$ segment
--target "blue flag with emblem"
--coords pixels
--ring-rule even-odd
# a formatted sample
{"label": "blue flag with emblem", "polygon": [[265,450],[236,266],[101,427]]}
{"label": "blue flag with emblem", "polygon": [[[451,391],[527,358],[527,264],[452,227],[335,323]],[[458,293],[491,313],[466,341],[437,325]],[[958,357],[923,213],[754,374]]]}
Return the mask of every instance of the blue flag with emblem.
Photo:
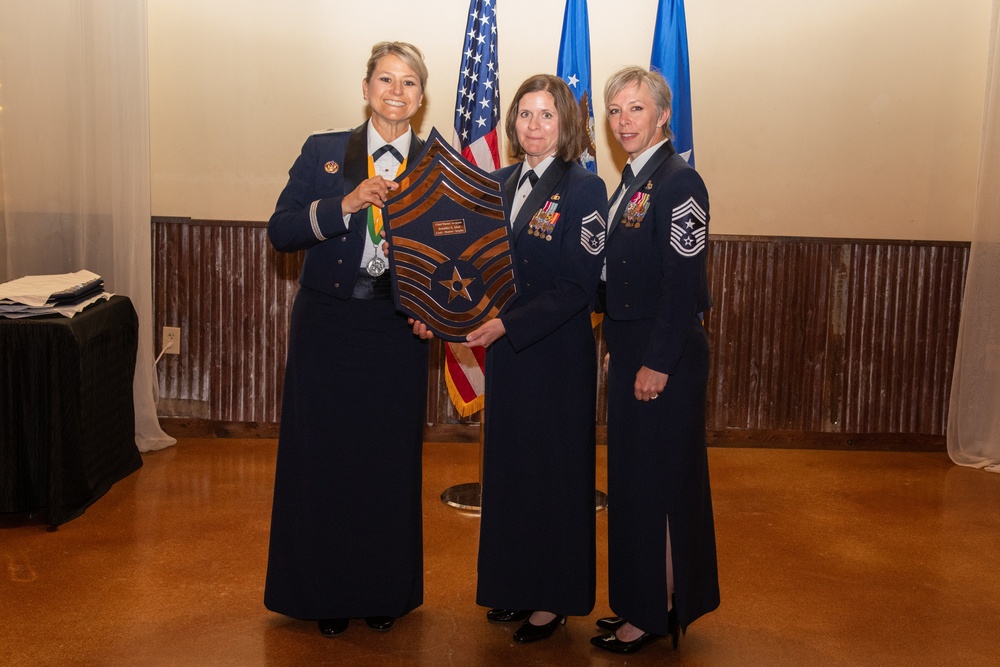
{"label": "blue flag with emblem", "polygon": [[585,138],[585,149],[579,160],[580,164],[595,173],[597,172],[594,121],[590,68],[589,25],[586,0],[566,0],[557,68],[557,75],[567,83],[577,101],[582,122],[587,134]]}
{"label": "blue flag with emblem", "polygon": [[695,165],[693,139],[689,63],[685,13],[683,0],[659,0],[656,19],[651,59],[651,69],[658,71],[663,75],[672,92],[672,114],[670,126],[674,136],[673,143],[677,152],[693,166]]}

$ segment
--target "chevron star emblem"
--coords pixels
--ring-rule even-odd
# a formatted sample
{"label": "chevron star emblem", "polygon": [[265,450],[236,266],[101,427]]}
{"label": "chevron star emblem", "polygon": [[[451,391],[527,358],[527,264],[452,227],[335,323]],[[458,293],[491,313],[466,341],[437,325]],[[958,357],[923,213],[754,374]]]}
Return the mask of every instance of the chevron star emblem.
{"label": "chevron star emblem", "polygon": [[508,224],[504,212],[502,185],[491,176],[464,159],[433,129],[412,169],[397,178],[401,188],[386,203],[384,210],[394,300],[398,310],[426,324],[438,337],[451,342],[463,342],[467,334],[487,320],[503,313],[517,292],[517,279]]}
{"label": "chevron star emblem", "polygon": [[587,252],[593,255],[598,255],[604,250],[606,233],[606,224],[599,212],[593,211],[591,214],[583,218],[581,229],[581,245]]}
{"label": "chevron star emblem", "polygon": [[707,229],[708,215],[700,205],[692,197],[672,210],[671,239],[671,245],[678,254],[685,257],[693,257],[704,251],[707,239]]}

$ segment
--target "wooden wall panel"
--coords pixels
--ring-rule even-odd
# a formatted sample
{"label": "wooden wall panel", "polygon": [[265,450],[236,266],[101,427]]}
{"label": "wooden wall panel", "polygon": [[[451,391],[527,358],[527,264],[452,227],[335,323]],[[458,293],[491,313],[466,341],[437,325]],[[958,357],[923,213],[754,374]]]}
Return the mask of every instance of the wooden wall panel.
{"label": "wooden wall panel", "polygon": [[179,219],[156,218],[153,225],[154,269],[154,332],[159,332],[161,326],[178,326],[182,328],[181,355],[165,355],[158,364],[161,414],[225,422],[278,423],[288,326],[302,256],[274,252],[261,225],[218,222],[205,223]]}
{"label": "wooden wall panel", "polygon": [[710,275],[715,306],[706,321],[713,357],[709,404],[709,428],[860,434],[875,433],[943,435],[946,427],[947,406],[968,253],[968,244],[752,237],[713,237],[710,254]]}
{"label": "wooden wall panel", "polygon": [[[707,425],[714,439],[769,438],[768,434],[832,434],[857,440],[865,434],[943,435],[969,244],[924,242],[712,236],[708,263],[714,306],[705,319],[712,352]],[[274,435],[279,417],[288,323],[302,255],[276,253],[267,242],[265,224],[157,218],[153,219],[155,332],[165,325],[182,327],[182,355],[163,357],[158,366],[161,414],[178,420],[211,424],[217,433],[234,424],[243,434]],[[438,340],[432,347],[427,422],[440,439],[476,440],[479,416],[460,418],[449,400],[443,372],[443,347]],[[603,379],[597,385],[599,434],[603,432],[606,410]],[[604,356],[603,338],[598,328],[598,361]]]}
{"label": "wooden wall panel", "polygon": [[933,246],[918,244],[902,244],[888,247],[857,243],[849,247],[848,295],[857,295],[846,311],[844,336],[843,430],[849,432],[944,433],[965,273],[968,256],[967,249],[961,245]]}
{"label": "wooden wall panel", "polygon": [[706,320],[712,354],[709,408],[709,429],[752,429],[824,431],[825,377],[831,300],[830,285],[831,254],[835,246],[818,243],[786,244],[767,239],[722,237],[711,239],[709,265],[714,305]]}

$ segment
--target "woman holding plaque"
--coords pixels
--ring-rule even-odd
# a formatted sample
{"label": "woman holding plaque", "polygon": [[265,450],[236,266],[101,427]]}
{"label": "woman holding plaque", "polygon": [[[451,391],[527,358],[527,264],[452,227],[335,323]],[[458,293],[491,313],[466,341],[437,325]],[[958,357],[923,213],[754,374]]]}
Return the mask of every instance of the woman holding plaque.
{"label": "woman holding plaque", "polygon": [[522,161],[494,173],[504,186],[518,280],[517,296],[503,316],[488,321],[467,336],[467,346],[487,346],[485,390],[485,429],[477,603],[491,608],[486,617],[493,622],[523,622],[512,638],[521,644],[548,638],[569,615],[589,615],[595,601],[595,471],[596,353],[590,314],[601,272],[607,211],[605,183],[575,162],[586,147],[587,137],[574,96],[562,79],[551,75],[535,75],[523,83],[514,96],[506,118],[506,133],[514,158]]}
{"label": "woman holding plaque", "polygon": [[372,630],[388,631],[397,619],[422,604],[421,450],[427,386],[428,344],[414,336],[404,317],[395,312],[382,242],[380,208],[397,184],[393,179],[419,154],[422,144],[409,125],[422,102],[428,73],[419,49],[404,42],[384,42],[374,45],[361,88],[371,112],[369,120],[352,131],[320,133],[307,138],[267,227],[273,247],[282,252],[306,251],[290,323],[264,602],[268,609],[298,618],[316,620],[325,637],[344,633],[351,618],[363,618]]}
{"label": "woman holding plaque", "polygon": [[701,177],[674,149],[670,141],[671,94],[662,76],[636,66],[616,72],[606,84],[604,98],[611,131],[629,156],[621,184],[612,195],[606,259],[606,299],[603,329],[608,348],[609,600],[616,615],[596,622],[605,633],[590,640],[597,647],[617,653],[632,653],[669,634],[676,649],[679,635],[691,622],[720,605],[717,562],[706,444],[705,419],[709,350],[702,316],[711,306],[706,267],[709,212],[708,192]]}

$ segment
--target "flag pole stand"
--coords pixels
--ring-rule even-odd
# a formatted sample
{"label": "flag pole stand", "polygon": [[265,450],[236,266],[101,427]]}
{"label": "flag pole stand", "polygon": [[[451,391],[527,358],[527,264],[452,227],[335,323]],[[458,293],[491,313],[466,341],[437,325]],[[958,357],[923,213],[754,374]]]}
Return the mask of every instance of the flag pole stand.
{"label": "flag pole stand", "polygon": [[606,493],[598,489],[595,489],[595,511],[599,512],[607,509],[608,503],[608,499]]}
{"label": "flag pole stand", "polygon": [[[481,512],[484,441],[484,410],[480,410],[479,451],[479,481],[454,485],[444,490],[440,496],[441,501],[445,504],[461,511],[479,514]],[[606,493],[595,488],[595,511],[607,510],[608,500]]]}
{"label": "flag pole stand", "polygon": [[479,449],[479,481],[455,485],[448,488],[440,495],[441,501],[445,504],[465,512],[476,513],[481,513],[481,503],[484,442],[484,410],[480,410]]}

